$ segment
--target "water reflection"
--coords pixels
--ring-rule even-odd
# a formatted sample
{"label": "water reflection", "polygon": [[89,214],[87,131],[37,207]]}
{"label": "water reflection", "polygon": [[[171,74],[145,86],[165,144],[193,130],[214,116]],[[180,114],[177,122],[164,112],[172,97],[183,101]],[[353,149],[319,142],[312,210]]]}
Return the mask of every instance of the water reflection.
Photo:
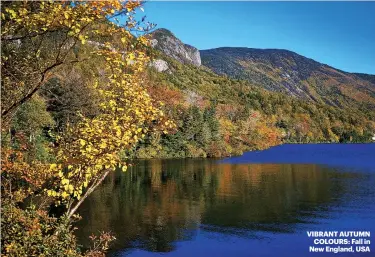
{"label": "water reflection", "polygon": [[258,232],[287,233],[295,233],[303,224],[317,222],[331,215],[331,211],[354,197],[353,188],[353,180],[366,180],[366,174],[348,173],[341,173],[324,166],[296,164],[220,164],[211,160],[186,160],[161,160],[139,161],[125,173],[117,172],[110,175],[101,187],[97,189],[81,208],[80,213],[84,218],[79,224],[79,237],[83,245],[87,245],[89,234],[101,231],[113,231],[117,239],[113,246],[113,251],[138,248],[158,252],[169,252],[175,250],[175,242],[194,238],[198,230],[217,232],[249,238],[260,238],[264,235]]}

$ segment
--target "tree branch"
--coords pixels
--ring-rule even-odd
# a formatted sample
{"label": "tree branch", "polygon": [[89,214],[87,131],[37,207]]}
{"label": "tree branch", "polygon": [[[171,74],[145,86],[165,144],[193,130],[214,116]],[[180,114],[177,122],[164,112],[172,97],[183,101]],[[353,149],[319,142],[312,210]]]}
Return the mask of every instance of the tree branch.
{"label": "tree branch", "polygon": [[103,180],[104,180],[111,170],[107,169],[104,173],[98,180],[99,181],[94,182],[92,186],[87,190],[83,197],[80,198],[80,199],[72,209],[68,211],[68,218],[70,219],[72,215],[76,212],[79,207],[88,196],[95,190],[97,186],[101,184]]}
{"label": "tree branch", "polygon": [[[48,72],[52,70],[52,69],[61,65],[64,64],[64,61],[59,61],[48,67],[41,73],[42,77],[41,77],[40,81],[34,89],[33,89],[25,96],[20,100],[14,103],[7,109],[2,112],[2,118],[5,119],[7,118],[7,114],[8,115],[15,109],[24,103],[28,100],[38,91],[45,81],[46,76]],[[82,60],[77,60],[69,62],[70,63],[75,63],[83,61],[88,59],[84,59]]]}
{"label": "tree branch", "polygon": [[36,93],[43,83],[47,73],[48,72],[54,68],[62,64],[64,62],[58,62],[48,67],[41,73],[42,77],[41,77],[40,81],[34,89],[30,91],[27,95],[20,100],[14,103],[7,109],[2,112],[2,116],[3,118],[5,117],[12,111],[19,106],[25,102],[29,99]]}

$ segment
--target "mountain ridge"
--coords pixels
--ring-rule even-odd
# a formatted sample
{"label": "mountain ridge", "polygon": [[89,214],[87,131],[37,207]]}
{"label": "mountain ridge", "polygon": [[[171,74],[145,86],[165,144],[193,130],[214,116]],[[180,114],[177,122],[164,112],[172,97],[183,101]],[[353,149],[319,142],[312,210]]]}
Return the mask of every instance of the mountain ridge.
{"label": "mountain ridge", "polygon": [[338,107],[357,105],[363,105],[367,108],[375,108],[375,87],[372,81],[372,76],[368,74],[363,75],[359,75],[339,70],[326,64],[321,63],[288,50],[272,49],[260,49],[241,47],[223,47],[213,49],[200,51],[203,65],[209,68],[216,73],[222,75],[226,75],[235,79],[244,79],[254,84],[271,91],[282,92],[292,96],[323,103]]}
{"label": "mountain ridge", "polygon": [[224,46],[220,47],[211,48],[203,49],[199,49],[200,52],[222,49],[242,49],[246,50],[263,51],[285,52],[295,55],[297,55],[307,59],[315,62],[323,66],[329,67],[341,72],[344,73],[356,75],[363,78],[368,77],[370,77],[367,79],[373,80],[371,81],[375,80],[375,74],[368,73],[356,72],[346,71],[335,67],[329,64],[321,62],[310,57],[305,56],[299,53],[292,50],[281,48],[262,48],[244,47],[240,47],[234,46],[236,47],[228,46]]}
{"label": "mountain ridge", "polygon": [[[170,31],[163,28],[151,33],[152,40],[157,40],[157,44],[152,44],[155,49],[183,64],[191,64],[198,67],[203,66],[208,68],[218,75],[227,76],[234,79],[247,80],[252,84],[263,88],[269,91],[284,93],[290,96],[318,103],[327,104],[336,107],[350,107],[370,109],[375,108],[375,74],[350,73],[319,62],[311,58],[306,57],[290,50],[273,48],[265,49],[242,47],[221,47],[203,50],[199,50],[192,46],[184,43]],[[159,71],[166,71],[168,64],[163,62],[163,69],[159,68]]]}
{"label": "mountain ridge", "polygon": [[298,55],[316,62],[322,65],[332,68],[341,72],[356,75],[366,77],[364,76],[369,76],[374,77],[373,79],[375,79],[375,74],[370,73],[358,72],[346,71],[342,69],[337,68],[332,65],[319,61],[311,57],[308,57],[295,51],[283,48],[258,48],[242,46],[222,46],[218,47],[209,48],[201,49],[197,49],[201,52],[202,51],[207,51],[216,49],[229,48],[238,48],[243,49],[258,50],[263,51],[261,50],[268,51],[283,51]]}

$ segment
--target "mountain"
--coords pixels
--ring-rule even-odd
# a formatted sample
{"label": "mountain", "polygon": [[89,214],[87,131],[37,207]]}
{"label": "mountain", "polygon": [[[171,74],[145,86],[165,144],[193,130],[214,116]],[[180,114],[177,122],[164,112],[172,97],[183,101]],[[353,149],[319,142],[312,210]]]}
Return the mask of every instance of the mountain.
{"label": "mountain", "polygon": [[360,73],[352,73],[355,75],[361,78],[362,79],[366,80],[370,82],[375,85],[375,75]]}
{"label": "mountain", "polygon": [[330,142],[369,142],[375,131],[375,113],[361,111],[355,108],[338,108],[322,103],[318,103],[267,90],[259,86],[255,86],[246,80],[241,80],[219,75],[204,66],[197,67],[191,64],[184,64],[172,58],[161,53],[156,53],[157,57],[168,65],[168,70],[161,72],[152,68],[148,70],[145,82],[153,99],[163,102],[165,114],[172,118],[177,125],[177,133],[150,139],[140,146],[138,153],[139,158],[161,157],[165,158],[176,157],[221,157],[231,155],[237,155],[249,150],[262,149],[285,142],[293,143]]}
{"label": "mountain", "polygon": [[151,43],[153,48],[162,52],[166,55],[184,64],[190,64],[194,65],[198,67],[201,65],[201,60],[199,50],[191,45],[185,44],[174,35],[173,33],[166,29],[157,29],[150,34],[152,38]]}
{"label": "mountain", "polygon": [[282,92],[292,96],[316,102],[323,103],[338,107],[349,107],[353,106],[371,108],[375,108],[375,91],[374,76],[365,74],[354,74],[342,71],[290,51],[277,49],[261,49],[230,47],[224,47],[213,49],[199,51],[202,59],[202,64],[208,67],[217,74],[224,75],[237,79],[244,79],[254,84],[271,91]]}
{"label": "mountain", "polygon": [[[170,31],[166,29],[158,29],[150,34],[153,48],[165,55],[174,59],[183,64],[193,65],[197,67],[205,66],[217,74],[227,76],[234,79],[247,80],[251,84],[271,91],[278,92],[301,99],[342,108],[352,108],[363,109],[367,111],[375,109],[375,75],[356,73],[349,73],[318,62],[291,51],[279,49],[257,49],[241,47],[224,47],[200,51],[196,48],[184,43]],[[159,56],[152,64],[160,72],[171,72],[168,63]]]}

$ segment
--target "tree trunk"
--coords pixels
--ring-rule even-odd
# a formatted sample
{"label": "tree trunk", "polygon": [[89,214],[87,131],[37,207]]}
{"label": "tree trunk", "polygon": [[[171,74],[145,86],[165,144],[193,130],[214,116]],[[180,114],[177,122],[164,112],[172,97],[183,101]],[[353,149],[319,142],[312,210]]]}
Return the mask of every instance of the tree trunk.
{"label": "tree trunk", "polygon": [[82,198],[80,198],[80,199],[73,208],[68,211],[68,218],[70,219],[75,212],[76,212],[79,207],[88,196],[95,190],[98,185],[100,185],[107,175],[109,174],[110,170],[106,170],[102,176],[100,177],[98,181],[97,181],[90,187],[88,189]]}

